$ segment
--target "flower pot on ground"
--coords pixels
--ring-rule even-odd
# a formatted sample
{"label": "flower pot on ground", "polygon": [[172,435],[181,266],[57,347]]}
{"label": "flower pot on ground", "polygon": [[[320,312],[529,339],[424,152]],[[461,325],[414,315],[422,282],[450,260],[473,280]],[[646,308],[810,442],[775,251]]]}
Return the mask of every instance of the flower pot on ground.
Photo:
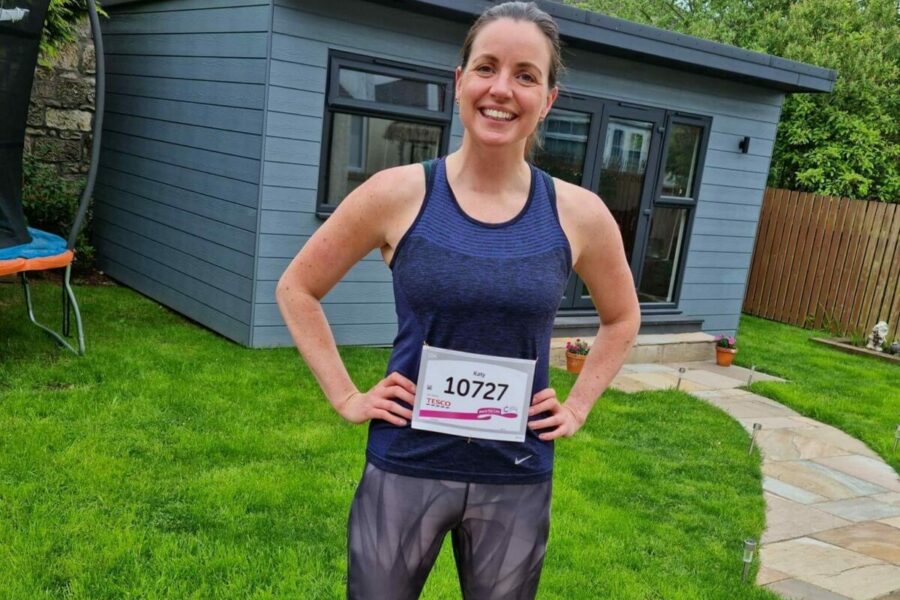
{"label": "flower pot on ground", "polygon": [[733,358],[737,351],[737,349],[731,349],[716,347],[716,359],[717,365],[722,366],[731,366]]}
{"label": "flower pot on ground", "polygon": [[715,337],[716,345],[716,361],[719,366],[730,366],[737,351],[736,344],[736,339],[732,336],[722,336],[720,335]]}
{"label": "flower pot on ground", "polygon": [[588,353],[590,350],[590,345],[585,341],[577,338],[574,343],[570,341],[566,342],[566,358],[567,370],[571,373],[577,374],[581,372]]}
{"label": "flower pot on ground", "polygon": [[566,359],[567,371],[571,373],[577,374],[581,372],[584,363],[586,359],[586,355],[575,354],[567,351],[566,354]]}

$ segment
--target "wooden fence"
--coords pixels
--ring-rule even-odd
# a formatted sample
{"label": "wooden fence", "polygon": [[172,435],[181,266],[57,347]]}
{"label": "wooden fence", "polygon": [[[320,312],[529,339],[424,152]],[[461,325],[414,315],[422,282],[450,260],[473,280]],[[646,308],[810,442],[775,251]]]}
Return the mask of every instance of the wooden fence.
{"label": "wooden fence", "polygon": [[763,203],[743,309],[747,313],[795,325],[827,329],[839,334],[867,333],[878,320],[888,321],[889,327],[888,340],[900,338],[900,205],[810,194],[786,190],[767,188]]}

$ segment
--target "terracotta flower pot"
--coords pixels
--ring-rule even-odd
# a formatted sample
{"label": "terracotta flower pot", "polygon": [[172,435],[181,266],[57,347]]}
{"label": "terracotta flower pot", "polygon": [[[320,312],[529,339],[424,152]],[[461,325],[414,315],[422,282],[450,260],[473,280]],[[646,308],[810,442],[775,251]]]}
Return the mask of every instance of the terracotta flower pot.
{"label": "terracotta flower pot", "polygon": [[738,350],[735,348],[725,348],[717,346],[716,349],[716,359],[717,365],[722,366],[731,366],[734,356]]}
{"label": "terracotta flower pot", "polygon": [[566,363],[568,372],[576,374],[580,373],[582,369],[587,356],[566,351]]}

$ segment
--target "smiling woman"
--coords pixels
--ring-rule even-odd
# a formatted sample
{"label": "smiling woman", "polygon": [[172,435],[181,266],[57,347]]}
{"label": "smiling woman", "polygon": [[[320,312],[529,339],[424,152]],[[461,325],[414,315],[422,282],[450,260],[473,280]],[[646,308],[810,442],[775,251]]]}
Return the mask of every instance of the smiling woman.
{"label": "smiling woman", "polygon": [[[532,3],[511,2],[494,6],[480,16],[467,34],[455,74],[456,101],[464,131],[461,147],[446,157],[380,171],[351,191],[292,261],[279,282],[276,298],[294,341],[337,413],[352,423],[369,422],[367,464],[349,514],[348,598],[412,599],[419,596],[448,531],[451,535],[464,598],[533,598],[537,592],[549,529],[554,440],[572,436],[582,427],[593,405],[620,368],[640,326],[639,307],[617,224],[596,194],[555,179],[525,161],[539,126],[558,96],[557,80],[561,67],[557,24]],[[392,271],[398,330],[385,379],[367,391],[357,390],[339,356],[320,301],[356,262],[377,247]],[[591,354],[564,403],[549,384],[549,348],[554,319],[572,269],[598,294],[593,301],[604,318]]]}

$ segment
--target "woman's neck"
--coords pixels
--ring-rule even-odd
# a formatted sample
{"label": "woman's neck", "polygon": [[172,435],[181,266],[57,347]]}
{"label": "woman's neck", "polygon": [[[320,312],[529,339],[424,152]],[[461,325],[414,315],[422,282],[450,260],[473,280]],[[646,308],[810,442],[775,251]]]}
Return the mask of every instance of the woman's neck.
{"label": "woman's neck", "polygon": [[490,194],[495,193],[505,193],[530,186],[531,172],[524,158],[524,148],[520,145],[504,148],[477,146],[471,143],[464,137],[461,148],[447,157],[448,176],[457,187],[463,187],[478,193]]}

